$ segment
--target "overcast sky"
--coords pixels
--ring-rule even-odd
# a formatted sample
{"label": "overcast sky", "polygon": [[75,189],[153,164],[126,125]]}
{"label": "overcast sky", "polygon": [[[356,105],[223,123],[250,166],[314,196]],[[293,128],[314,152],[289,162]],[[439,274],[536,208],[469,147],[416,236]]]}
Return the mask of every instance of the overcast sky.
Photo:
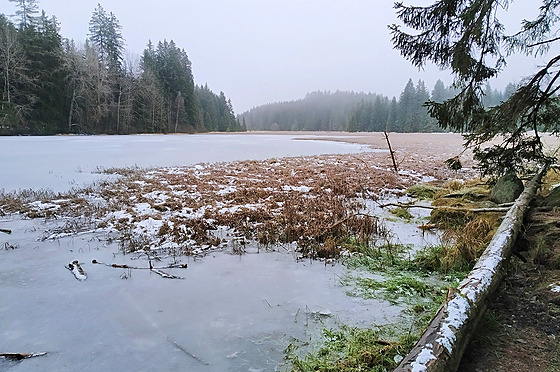
{"label": "overcast sky", "polygon": [[[173,39],[178,46],[185,49],[193,65],[193,73],[197,84],[207,84],[216,92],[223,91],[232,101],[236,114],[266,103],[303,98],[307,92],[319,90],[325,91],[348,90],[380,93],[390,97],[399,95],[409,78],[424,80],[430,91],[438,78],[448,85],[453,81],[449,74],[430,65],[420,72],[392,48],[387,25],[397,22],[391,0],[158,0],[113,0],[100,3],[106,11],[114,13],[122,26],[127,50],[133,58],[139,58],[149,39],[154,42]],[[39,6],[50,16],[54,15],[60,20],[62,36],[83,42],[87,36],[89,20],[99,0],[38,0]],[[516,80],[532,71],[541,60],[532,59],[528,61],[513,60],[500,78],[492,83],[495,88],[503,89],[507,82]],[[515,25],[524,17],[533,17],[540,0],[520,0],[513,3],[509,13]],[[9,15],[15,12],[14,4],[1,0],[0,12]],[[427,0],[413,0],[417,4]]]}

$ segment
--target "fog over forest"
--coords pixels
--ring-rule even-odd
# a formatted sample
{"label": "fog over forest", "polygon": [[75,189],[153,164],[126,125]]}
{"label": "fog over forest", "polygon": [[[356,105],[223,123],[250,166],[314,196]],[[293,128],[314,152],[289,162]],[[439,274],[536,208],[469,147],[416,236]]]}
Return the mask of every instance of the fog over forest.
{"label": "fog over forest", "polygon": [[[443,131],[436,121],[428,115],[427,111],[423,104],[429,100],[437,102],[442,102],[454,96],[456,92],[453,87],[446,87],[442,81],[438,79],[431,92],[421,79],[416,84],[410,78],[399,97],[390,98],[382,94],[347,92],[342,91],[330,92],[324,92],[318,91],[307,94],[305,98],[293,101],[274,103],[256,107],[238,116],[238,120],[249,130],[296,131],[329,131],[374,132],[384,131],[403,132],[426,132]],[[509,83],[503,92],[492,88],[490,84],[486,85],[484,92],[484,106],[489,107],[494,106],[507,99],[516,89],[514,83]]]}

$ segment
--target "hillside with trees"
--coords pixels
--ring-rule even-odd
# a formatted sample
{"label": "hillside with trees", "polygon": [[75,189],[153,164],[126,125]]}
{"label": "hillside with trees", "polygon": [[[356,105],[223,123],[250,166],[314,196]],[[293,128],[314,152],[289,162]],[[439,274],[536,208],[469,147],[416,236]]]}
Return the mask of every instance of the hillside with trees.
{"label": "hillside with trees", "polygon": [[171,40],[159,41],[156,45],[149,41],[138,64],[125,59],[124,41],[118,19],[112,12],[105,11],[101,5],[95,9],[89,22],[89,35],[83,46],[61,36],[57,17],[48,17],[44,11],[40,12],[36,0],[9,0],[16,3],[18,9],[13,19],[0,13],[0,58],[1,72],[0,135],[79,133],[95,134],[164,133],[219,131],[238,131],[243,129],[235,119],[231,103],[222,92],[217,95],[206,86],[195,86],[191,63],[186,53]]}
{"label": "hillside with trees", "polygon": [[[424,103],[428,101],[443,102],[456,94],[455,89],[447,86],[439,79],[430,92],[423,81],[419,80],[416,84],[410,78],[399,97],[389,98],[381,94],[347,92],[337,91],[333,93],[319,91],[307,94],[305,98],[298,100],[268,104],[254,108],[240,115],[238,120],[245,124],[249,130],[314,131],[339,131],[362,132],[391,131],[396,132],[427,132],[442,131],[436,120],[429,116]],[[513,83],[507,86],[504,92],[498,91],[487,84],[484,89],[485,105],[491,107],[499,104],[515,89]]]}

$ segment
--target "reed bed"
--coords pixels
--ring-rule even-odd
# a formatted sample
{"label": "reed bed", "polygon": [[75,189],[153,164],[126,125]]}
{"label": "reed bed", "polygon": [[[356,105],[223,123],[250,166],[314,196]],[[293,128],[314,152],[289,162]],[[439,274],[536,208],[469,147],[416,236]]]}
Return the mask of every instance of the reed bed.
{"label": "reed bed", "polygon": [[[266,247],[282,243],[294,243],[303,256],[315,258],[335,258],[349,245],[341,244],[351,236],[361,243],[366,243],[375,235],[383,231],[378,218],[367,211],[365,200],[378,198],[388,192],[398,193],[415,183],[442,175],[442,162],[422,163],[413,170],[406,170],[396,173],[391,169],[386,154],[365,153],[356,155],[327,155],[225,163],[201,164],[191,167],[160,168],[147,170],[138,168],[97,170],[101,172],[121,175],[116,181],[102,183],[97,186],[61,194],[27,190],[17,193],[0,193],[0,207],[6,213],[20,213],[30,218],[65,218],[76,219],[77,223],[66,223],[65,234],[70,230],[102,229],[119,232],[123,252],[146,250],[170,250],[184,254],[200,253],[208,249],[229,246],[232,241],[239,242],[255,241]],[[56,238],[56,231],[46,238]]]}

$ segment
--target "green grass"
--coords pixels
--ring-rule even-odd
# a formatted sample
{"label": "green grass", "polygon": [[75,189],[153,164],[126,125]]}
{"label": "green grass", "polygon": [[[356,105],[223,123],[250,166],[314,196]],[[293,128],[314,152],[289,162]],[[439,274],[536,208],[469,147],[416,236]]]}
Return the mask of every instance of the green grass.
{"label": "green grass", "polygon": [[400,218],[404,219],[408,221],[412,219],[413,219],[413,215],[411,214],[407,208],[399,207],[396,208],[392,209],[391,208],[390,212],[397,217]]}
{"label": "green grass", "polygon": [[377,329],[363,329],[352,327],[343,327],[339,330],[323,329],[321,345],[316,352],[302,357],[298,355],[299,345],[291,344],[286,350],[286,355],[292,366],[291,371],[305,372],[316,371],[385,371],[394,369],[397,365],[397,360],[405,355],[413,345],[417,336],[408,334],[394,340],[386,340],[390,333],[381,328]]}
{"label": "green grass", "polygon": [[418,297],[416,296],[426,297],[428,293],[436,290],[425,283],[409,275],[400,275],[395,277],[391,277],[384,280],[377,280],[365,277],[357,277],[353,279],[348,278],[345,282],[350,286],[353,280],[355,283],[355,288],[347,293],[352,296],[368,299],[381,297],[395,303],[401,298]]}
{"label": "green grass", "polygon": [[351,269],[357,269],[366,270],[372,272],[380,272],[409,270],[412,267],[410,258],[406,256],[405,252],[411,247],[387,242],[380,246],[372,246],[362,245],[358,247],[354,246],[354,254],[343,261],[344,265]]}
{"label": "green grass", "polygon": [[442,245],[431,245],[419,250],[413,260],[413,264],[417,270],[427,272],[433,272],[448,276],[453,276],[457,278],[462,278],[466,276],[468,272],[472,269],[474,262],[470,262],[464,259],[459,255],[453,259],[450,259],[447,251],[455,248]]}
{"label": "green grass", "polygon": [[440,189],[434,186],[425,184],[418,184],[410,187],[404,192],[408,195],[420,199],[429,200],[433,200],[435,195]]}

